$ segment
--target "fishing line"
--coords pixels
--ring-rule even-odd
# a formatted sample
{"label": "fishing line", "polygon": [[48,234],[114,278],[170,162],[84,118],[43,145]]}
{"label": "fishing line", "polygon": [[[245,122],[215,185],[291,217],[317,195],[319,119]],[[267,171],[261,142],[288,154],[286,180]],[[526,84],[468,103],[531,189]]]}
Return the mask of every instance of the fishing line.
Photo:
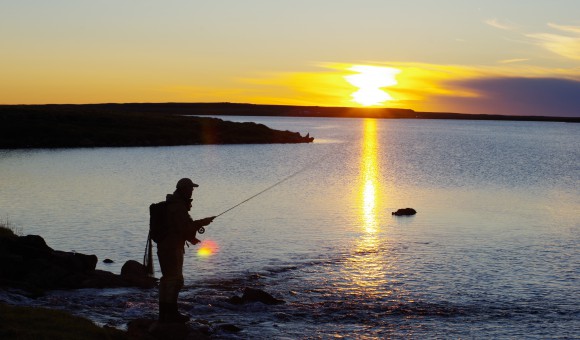
{"label": "fishing line", "polygon": [[324,161],[329,156],[331,152],[328,152],[324,157],[319,160],[304,167],[296,172],[285,178],[277,182],[263,190],[257,193],[241,202],[237,204],[217,215],[214,217],[218,217],[226,213],[256,197],[269,190],[277,186],[290,179]]}

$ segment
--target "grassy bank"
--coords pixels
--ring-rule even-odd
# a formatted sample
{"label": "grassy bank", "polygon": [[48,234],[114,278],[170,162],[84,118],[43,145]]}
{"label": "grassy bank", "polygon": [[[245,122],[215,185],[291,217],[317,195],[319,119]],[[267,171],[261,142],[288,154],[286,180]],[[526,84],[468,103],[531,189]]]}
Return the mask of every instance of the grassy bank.
{"label": "grassy bank", "polygon": [[127,337],[125,332],[109,327],[101,328],[90,321],[80,317],[74,316],[62,311],[40,308],[11,306],[0,303],[0,339],[68,339],[72,340],[83,339],[126,339]]}

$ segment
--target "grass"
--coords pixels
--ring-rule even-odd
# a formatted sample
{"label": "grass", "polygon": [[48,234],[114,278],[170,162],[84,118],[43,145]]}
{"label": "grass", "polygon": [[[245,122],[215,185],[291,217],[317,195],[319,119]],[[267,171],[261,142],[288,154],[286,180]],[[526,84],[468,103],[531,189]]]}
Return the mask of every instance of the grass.
{"label": "grass", "polygon": [[11,223],[7,220],[4,222],[0,222],[0,238],[14,238],[20,235],[20,231],[18,229],[11,225]]}
{"label": "grass", "polygon": [[96,325],[89,320],[80,317],[74,316],[62,311],[30,307],[11,306],[0,303],[0,339],[68,339],[72,340],[83,339],[126,339],[127,336],[125,332],[109,327],[102,328]]}

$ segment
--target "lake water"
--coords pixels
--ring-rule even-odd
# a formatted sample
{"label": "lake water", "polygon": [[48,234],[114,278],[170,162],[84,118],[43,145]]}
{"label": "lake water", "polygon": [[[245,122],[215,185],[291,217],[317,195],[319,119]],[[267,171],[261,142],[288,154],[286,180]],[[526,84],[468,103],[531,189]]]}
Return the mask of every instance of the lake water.
{"label": "lake water", "polygon": [[[580,338],[580,125],[561,123],[427,120],[378,120],[366,119],[226,117],[227,120],[260,122],[274,128],[308,133],[316,138],[313,144],[239,145],[53,150],[0,151],[0,215],[25,234],[39,234],[55,249],[98,255],[98,268],[118,273],[126,259],[142,260],[148,226],[148,205],[164,199],[180,177],[190,177],[201,186],[194,191],[193,218],[216,215],[282,180],[279,184],[219,217],[200,237],[212,251],[210,255],[198,254],[199,246],[186,247],[185,288],[181,295],[181,309],[212,323],[227,322],[243,328],[238,334],[217,333],[215,338],[263,339],[390,338]],[[156,290],[114,289],[54,292],[35,300],[6,295],[0,298],[15,303],[65,308],[100,322],[122,328],[129,318],[156,316]],[[287,302],[281,306],[231,305],[224,300],[240,293],[244,287],[260,288]],[[419,211],[413,217],[394,217],[391,212],[409,206]],[[104,258],[114,259],[114,265],[102,264]]]}

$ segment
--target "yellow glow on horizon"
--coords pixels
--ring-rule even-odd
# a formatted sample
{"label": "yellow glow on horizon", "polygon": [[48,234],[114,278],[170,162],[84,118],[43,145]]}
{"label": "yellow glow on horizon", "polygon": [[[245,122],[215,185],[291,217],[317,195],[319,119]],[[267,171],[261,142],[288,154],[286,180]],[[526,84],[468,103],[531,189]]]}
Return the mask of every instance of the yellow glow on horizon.
{"label": "yellow glow on horizon", "polygon": [[[112,65],[104,62],[88,66],[85,62],[62,64],[60,59],[49,59],[49,63],[15,67],[5,70],[3,80],[0,84],[0,104],[38,104],[57,103],[66,104],[152,102],[222,102],[264,104],[347,107],[376,106],[412,109],[418,111],[448,111],[453,109],[453,99],[476,98],[487,95],[467,85],[475,80],[481,79],[514,77],[539,78],[552,77],[580,81],[580,69],[533,67],[526,63],[504,63],[482,66],[453,65],[406,62],[370,62],[366,65],[355,62],[320,62],[302,66],[293,70],[264,72],[255,70],[234,74],[232,68],[215,68],[198,77],[194,71],[184,72],[178,61],[171,65],[170,72],[150,67],[151,57],[136,64],[128,60]],[[113,68],[118,64],[126,67],[122,69]],[[19,65],[16,59],[13,65]]]}
{"label": "yellow glow on horizon", "polygon": [[401,71],[390,67],[386,67],[363,65],[354,65],[348,69],[358,73],[353,75],[348,75],[344,77],[349,83],[358,88],[358,90],[352,94],[353,101],[364,106],[371,106],[384,104],[385,102],[393,100],[393,96],[381,89],[384,87],[393,86],[397,84],[396,75]]}

